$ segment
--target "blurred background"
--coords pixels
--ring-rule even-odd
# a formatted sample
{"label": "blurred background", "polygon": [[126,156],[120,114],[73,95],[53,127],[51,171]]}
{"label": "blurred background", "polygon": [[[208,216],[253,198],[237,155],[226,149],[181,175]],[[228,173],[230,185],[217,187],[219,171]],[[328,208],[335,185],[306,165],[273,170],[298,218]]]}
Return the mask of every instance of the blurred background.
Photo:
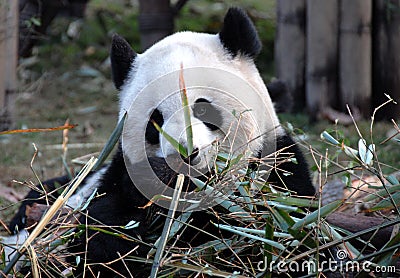
{"label": "blurred background", "polygon": [[[359,140],[353,120],[357,121],[362,134],[370,136],[371,116],[382,121],[374,125],[374,141],[381,142],[389,138],[379,149],[380,158],[390,166],[388,172],[399,169],[399,144],[395,136],[400,132],[396,123],[399,119],[400,107],[389,100],[400,101],[400,1],[388,0],[354,0],[350,1],[328,0],[278,0],[217,1],[205,0],[37,0],[2,0],[0,6],[0,130],[58,127],[68,122],[79,125],[66,133],[61,131],[0,135],[0,195],[5,204],[21,199],[26,189],[17,182],[42,180],[65,173],[66,166],[72,168],[83,160],[85,155],[99,152],[115,126],[118,112],[118,93],[111,82],[109,51],[112,33],[120,33],[139,53],[172,32],[183,30],[216,33],[220,30],[225,13],[230,6],[239,6],[245,9],[256,25],[264,48],[256,61],[266,84],[276,78],[283,81],[293,100],[293,108],[280,116],[284,125],[301,129],[300,136],[315,147],[322,146],[318,135],[324,130],[334,130],[336,135],[351,145]],[[388,101],[374,114],[375,108]],[[35,157],[35,147],[39,150]]]}

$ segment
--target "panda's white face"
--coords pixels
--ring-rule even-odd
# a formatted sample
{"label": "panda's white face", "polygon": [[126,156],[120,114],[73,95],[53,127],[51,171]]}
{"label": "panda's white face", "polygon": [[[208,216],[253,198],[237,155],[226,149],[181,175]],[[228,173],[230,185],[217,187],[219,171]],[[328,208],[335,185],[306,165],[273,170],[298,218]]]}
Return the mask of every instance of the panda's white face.
{"label": "panda's white face", "polygon": [[[173,146],[157,131],[151,121],[156,122],[168,134],[180,142],[183,146],[187,146],[186,129],[182,102],[179,91],[179,77],[182,65],[191,115],[191,124],[193,131],[193,148],[199,152],[192,162],[203,169],[212,163],[216,147],[225,148],[224,151],[232,151],[233,141],[238,146],[245,146],[255,154],[265,145],[273,145],[276,133],[280,133],[281,129],[269,95],[252,59],[259,52],[258,39],[252,24],[242,13],[225,17],[226,28],[216,35],[190,32],[181,32],[170,36],[157,43],[142,54],[131,53],[131,56],[118,64],[118,60],[123,54],[112,55],[116,61],[113,66],[114,81],[121,92],[120,99],[120,118],[128,111],[123,138],[123,153],[132,162],[143,160],[147,156],[167,157],[177,153]],[[132,61],[125,71],[126,77],[122,79],[115,76],[127,60]],[[116,45],[115,51],[125,50],[126,46]],[[229,25],[237,25],[231,31]],[[233,36],[238,36],[237,40],[232,40]]]}

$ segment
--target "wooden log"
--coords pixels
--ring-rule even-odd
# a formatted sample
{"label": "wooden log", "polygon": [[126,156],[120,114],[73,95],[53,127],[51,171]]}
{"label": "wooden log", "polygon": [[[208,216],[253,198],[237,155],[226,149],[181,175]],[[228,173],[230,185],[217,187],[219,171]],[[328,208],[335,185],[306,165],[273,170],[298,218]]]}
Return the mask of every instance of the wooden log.
{"label": "wooden log", "polygon": [[336,85],[337,77],[337,48],[338,42],[337,38],[338,28],[338,6],[339,4],[337,0],[327,0],[323,1],[317,0],[307,0],[307,8],[306,17],[307,21],[306,28],[307,37],[306,42],[306,96],[307,110],[310,114],[312,120],[316,120],[319,111],[323,111],[326,106],[330,106],[335,107],[337,98],[337,89]]}
{"label": "wooden log", "polygon": [[[26,214],[26,223],[27,227],[30,227],[35,225],[41,220],[43,216],[51,206],[50,206],[43,204],[35,203],[31,206],[27,206],[25,214]],[[58,221],[59,225],[61,223],[59,222],[66,223],[71,223],[69,224],[77,223],[76,219],[70,215],[69,215],[73,210],[69,208],[62,208],[53,218],[51,221]],[[65,216],[69,216],[66,218],[65,220]],[[57,220],[60,219],[60,221]]]}
{"label": "wooden log", "polygon": [[[373,28],[373,108],[377,107],[387,100],[384,94],[388,94],[399,103],[400,101],[400,57],[399,53],[400,45],[400,15],[399,11],[400,7],[400,1],[396,0],[377,0],[373,2],[374,13]],[[379,119],[393,119],[398,120],[400,115],[400,105],[389,104],[379,110],[376,116]]]}
{"label": "wooden log", "polygon": [[[365,230],[372,227],[378,226],[384,223],[386,221],[381,217],[377,217],[367,216],[359,214],[355,214],[336,212],[326,218],[327,222],[331,224],[344,229],[350,232],[354,233]],[[361,236],[361,239],[367,241],[371,239],[371,243],[378,249],[382,247],[390,240],[393,228],[394,227],[386,227],[386,228],[378,230],[376,234],[371,238],[373,232]],[[359,245],[361,242],[354,240],[352,243]]]}
{"label": "wooden log", "polygon": [[364,117],[370,117],[370,110],[372,86],[371,80],[372,72],[371,32],[372,4],[371,0],[353,0],[351,1],[340,1],[340,11],[339,52],[339,72],[340,94],[340,109],[346,112],[346,103],[351,107],[358,107]]}
{"label": "wooden log", "polygon": [[295,1],[287,0],[277,1],[277,28],[275,38],[275,50],[274,50],[276,73],[277,78],[285,82],[288,86],[289,91],[293,94],[295,102],[294,110],[301,110],[304,108],[305,98],[304,90],[305,86],[304,80],[305,68],[305,0],[299,0]]}

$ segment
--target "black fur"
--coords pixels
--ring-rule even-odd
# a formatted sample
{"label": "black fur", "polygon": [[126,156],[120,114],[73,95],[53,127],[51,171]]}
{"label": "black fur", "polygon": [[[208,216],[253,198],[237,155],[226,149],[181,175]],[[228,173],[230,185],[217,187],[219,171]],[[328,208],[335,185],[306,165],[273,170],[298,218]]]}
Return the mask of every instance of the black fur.
{"label": "black fur", "polygon": [[[306,196],[315,196],[315,188],[312,183],[310,176],[308,164],[298,145],[295,142],[288,134],[277,138],[276,146],[276,150],[286,154],[278,155],[278,163],[271,172],[267,181],[281,188],[286,188],[294,192],[299,195]],[[279,158],[287,158],[291,156],[295,157],[296,162],[290,161],[279,164]]]}
{"label": "black fur", "polygon": [[234,7],[229,9],[224,19],[223,27],[219,34],[220,39],[222,44],[229,52],[233,57],[237,56],[239,54],[245,55],[249,57],[254,58],[258,55],[261,50],[262,46],[256,30],[254,25],[245,12],[242,9]]}
{"label": "black fur", "polygon": [[201,98],[196,100],[192,108],[193,112],[193,116],[204,122],[203,123],[211,130],[217,130],[221,126],[223,121],[221,113],[217,108],[213,106],[211,102],[205,99]]}
{"label": "black fur", "polygon": [[126,40],[122,37],[116,34],[114,34],[112,38],[112,44],[110,54],[111,63],[113,80],[115,85],[119,91],[127,78],[131,69],[132,64],[137,54],[134,52]]}
{"label": "black fur", "polygon": [[160,134],[155,127],[152,121],[159,125],[158,126],[162,127],[164,123],[164,119],[162,114],[161,113],[158,109],[155,109],[152,113],[150,117],[150,120],[147,124],[145,134],[145,138],[147,142],[151,144],[156,145],[160,143],[159,138],[160,138]]}
{"label": "black fur", "polygon": [[274,105],[275,111],[276,113],[291,112],[293,105],[293,97],[291,93],[289,91],[288,87],[285,82],[284,82],[280,80],[275,80],[267,84],[267,86],[268,92]]}

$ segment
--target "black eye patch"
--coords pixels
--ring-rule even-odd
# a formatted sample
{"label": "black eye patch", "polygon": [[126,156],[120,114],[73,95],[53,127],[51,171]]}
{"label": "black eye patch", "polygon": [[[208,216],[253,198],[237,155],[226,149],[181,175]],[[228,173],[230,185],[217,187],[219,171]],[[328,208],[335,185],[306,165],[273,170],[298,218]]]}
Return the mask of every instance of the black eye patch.
{"label": "black eye patch", "polygon": [[209,129],[213,131],[219,129],[222,123],[222,117],[220,112],[216,107],[211,104],[211,102],[206,99],[202,98],[196,100],[192,108],[194,117],[195,117],[203,122]]}
{"label": "black eye patch", "polygon": [[145,137],[147,142],[153,145],[159,144],[160,143],[159,138],[159,133],[155,127],[154,126],[152,122],[153,121],[159,125],[161,128],[164,122],[164,119],[161,113],[158,109],[155,109],[152,113],[148,122],[145,133]]}

